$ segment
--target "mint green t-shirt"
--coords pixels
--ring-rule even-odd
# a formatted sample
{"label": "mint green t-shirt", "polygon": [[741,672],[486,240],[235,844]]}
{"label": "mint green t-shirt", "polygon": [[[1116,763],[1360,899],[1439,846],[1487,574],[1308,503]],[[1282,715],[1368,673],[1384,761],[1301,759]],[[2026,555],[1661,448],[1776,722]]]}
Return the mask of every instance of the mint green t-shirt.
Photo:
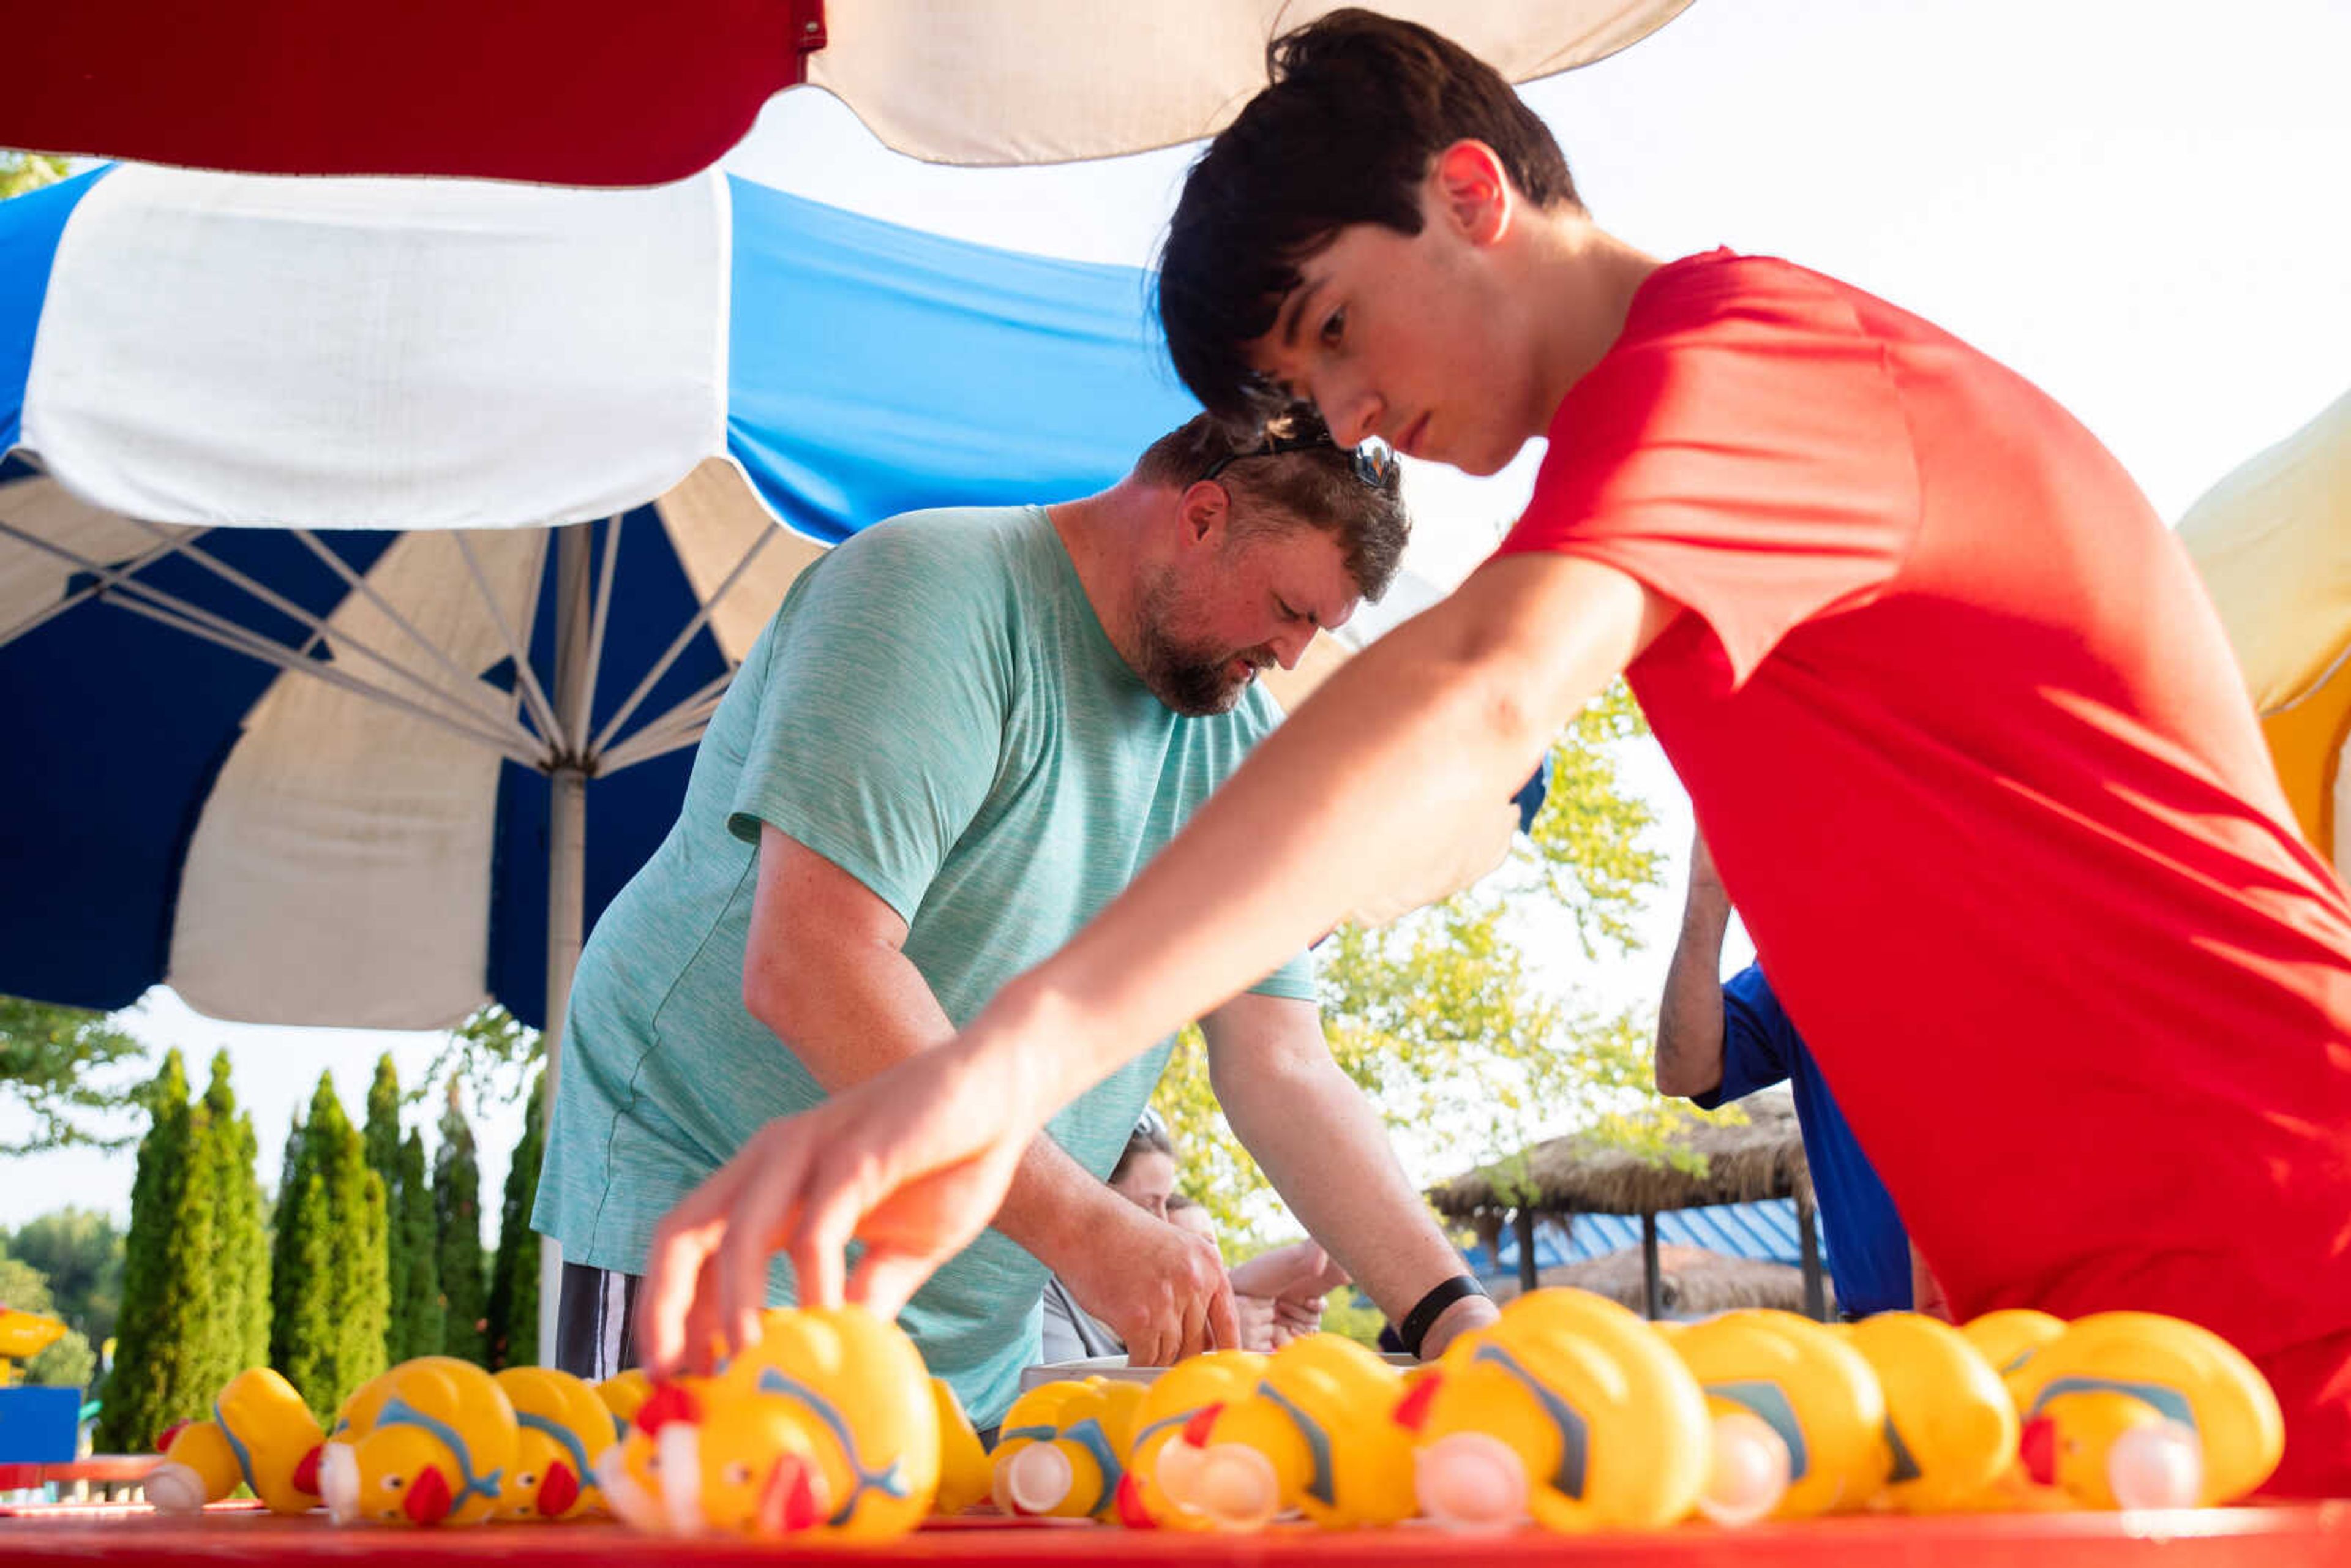
{"label": "mint green t-shirt", "polygon": [[[860,532],[805,571],[751,651],[700,742],[681,817],[659,849],[603,913],[583,951],[570,998],[554,1117],[532,1223],[576,1262],[641,1274],[659,1218],[771,1118],[815,1104],[822,1092],[799,1062],[743,1005],[743,973],[761,824],[769,822],[855,876],[908,922],[904,951],[958,1026],[1010,978],[1054,952],[1126,884],[1277,720],[1270,700],[1254,686],[1229,715],[1179,716],[1153,697],[1105,636],[1046,512],[1035,507],[914,513]],[[992,1228],[944,1266],[901,1320],[981,1427],[998,1422],[1036,1353],[1044,1266]],[[1051,1134],[1083,1167],[1106,1177],[1164,1067],[1165,1042],[1120,1069],[1052,1119]],[[1257,988],[1275,996],[1312,999],[1311,967],[1302,954]],[[789,1300],[789,1275],[778,1263],[777,1300]]]}

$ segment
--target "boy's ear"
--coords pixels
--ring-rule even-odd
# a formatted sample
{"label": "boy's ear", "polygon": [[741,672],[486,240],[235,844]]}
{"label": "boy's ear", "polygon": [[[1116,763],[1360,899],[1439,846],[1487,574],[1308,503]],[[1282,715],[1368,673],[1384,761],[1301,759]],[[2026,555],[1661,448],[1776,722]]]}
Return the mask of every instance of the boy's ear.
{"label": "boy's ear", "polygon": [[1430,175],[1434,198],[1458,232],[1479,246],[1491,245],[1507,234],[1517,198],[1498,156],[1487,143],[1469,138],[1452,143],[1437,156]]}

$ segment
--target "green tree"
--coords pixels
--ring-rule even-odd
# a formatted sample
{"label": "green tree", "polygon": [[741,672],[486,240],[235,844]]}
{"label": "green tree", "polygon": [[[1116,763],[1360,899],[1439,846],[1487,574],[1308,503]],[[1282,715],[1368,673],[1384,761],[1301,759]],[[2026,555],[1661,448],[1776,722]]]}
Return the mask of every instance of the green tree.
{"label": "green tree", "polygon": [[141,1092],[152,1123],[139,1150],[114,1366],[108,1381],[97,1446],[107,1452],[142,1452],[162,1428],[206,1412],[217,1387],[204,1385],[214,1287],[214,1228],[207,1194],[198,1178],[193,1119],[183,1059],[172,1050],[157,1077]]}
{"label": "green tree", "polygon": [[480,1177],[475,1137],[462,1110],[459,1080],[454,1075],[447,1081],[445,1107],[439,1124],[440,1141],[434,1162],[434,1191],[438,1270],[444,1316],[443,1346],[445,1354],[486,1365],[485,1257],[480,1225]]}
{"label": "green tree", "polygon": [[348,1120],[329,1076],[322,1074],[306,1121],[289,1136],[277,1212],[277,1231],[272,1253],[270,1364],[287,1377],[322,1421],[331,1417],[347,1393],[384,1367],[388,1291],[384,1263],[387,1215],[381,1183],[367,1166],[364,1141]]}
{"label": "green tree", "polygon": [[18,1141],[0,1141],[0,1156],[78,1145],[121,1149],[137,1135],[134,1128],[118,1134],[95,1130],[91,1122],[120,1111],[147,1063],[147,1047],[110,1024],[103,1014],[0,995],[0,1103],[13,1101],[33,1120],[32,1131]]}
{"label": "green tree", "polygon": [[524,1129],[510,1163],[504,1195],[498,1240],[491,1271],[486,1311],[493,1367],[538,1364],[538,1344],[540,1239],[530,1225],[545,1145],[543,1121],[545,1078],[543,1071],[534,1081],[527,1108]]}
{"label": "green tree", "polygon": [[271,1324],[268,1364],[288,1379],[315,1414],[325,1416],[333,1410],[334,1351],[332,1269],[333,1249],[331,1202],[327,1180],[319,1165],[312,1132],[325,1114],[320,1103],[333,1101],[330,1080],[322,1075],[308,1121],[296,1120],[286,1142],[276,1205],[270,1259]]}
{"label": "green tree", "polygon": [[69,1207],[28,1219],[0,1249],[43,1274],[52,1293],[55,1312],[94,1345],[113,1335],[121,1296],[124,1260],[124,1236],[110,1216],[99,1210]]}
{"label": "green tree", "polygon": [[369,1166],[363,1138],[346,1125],[329,1172],[337,1228],[334,1273],[338,1333],[335,1375],[335,1406],[350,1392],[385,1369],[389,1310],[388,1256],[389,1208],[384,1183]]}
{"label": "green tree", "polygon": [[400,1235],[399,1247],[408,1260],[399,1295],[392,1301],[387,1354],[392,1363],[441,1352],[444,1338],[444,1310],[440,1293],[433,1190],[428,1178],[421,1134],[412,1130],[402,1144],[394,1222]]}
{"label": "green tree", "polygon": [[[88,1388],[95,1370],[95,1355],[88,1338],[69,1326],[67,1333],[21,1365],[22,1381],[33,1385]],[[23,1312],[63,1318],[46,1277],[37,1268],[0,1248],[0,1304]]]}
{"label": "green tree", "polygon": [[213,1222],[214,1285],[207,1340],[205,1376],[215,1390],[243,1370],[266,1363],[271,1309],[268,1283],[269,1252],[259,1180],[256,1169],[257,1146],[250,1118],[237,1110],[228,1054],[225,1049],[214,1057],[207,1092],[194,1112],[194,1147]]}
{"label": "green tree", "polygon": [[404,1303],[409,1300],[408,1277],[413,1265],[406,1249],[405,1233],[398,1219],[401,1209],[400,1172],[401,1164],[400,1090],[394,1061],[388,1051],[380,1057],[368,1097],[364,1135],[366,1160],[383,1186],[387,1206],[386,1271],[389,1303],[386,1354],[392,1360],[407,1359],[397,1347],[407,1343],[402,1330]]}
{"label": "green tree", "polygon": [[[1576,945],[1589,956],[1631,948],[1641,900],[1658,883],[1660,857],[1643,842],[1649,810],[1623,789],[1615,747],[1644,732],[1636,707],[1620,682],[1560,736],[1550,755],[1547,802],[1502,869],[1474,887],[1379,930],[1343,925],[1317,954],[1325,1037],[1334,1059],[1422,1159],[1507,1164],[1531,1140],[1566,1122],[1599,1128],[1625,1145],[1658,1151],[1682,1114],[1649,1092],[1648,1025],[1639,1015],[1597,1016],[1551,992],[1535,971],[1529,952]],[[1217,1108],[1199,1031],[1186,1030],[1155,1097],[1180,1145],[1183,1189],[1208,1208],[1220,1231],[1238,1240],[1259,1235],[1270,1216],[1269,1186]]]}
{"label": "green tree", "polygon": [[70,172],[67,160],[46,155],[0,150],[0,200],[15,197],[64,179]]}
{"label": "green tree", "polygon": [[531,1072],[543,1058],[543,1036],[514,1018],[503,1006],[494,1002],[477,1010],[454,1030],[425,1071],[425,1082],[438,1082],[454,1073],[463,1078],[479,1104],[509,1104],[521,1095]]}

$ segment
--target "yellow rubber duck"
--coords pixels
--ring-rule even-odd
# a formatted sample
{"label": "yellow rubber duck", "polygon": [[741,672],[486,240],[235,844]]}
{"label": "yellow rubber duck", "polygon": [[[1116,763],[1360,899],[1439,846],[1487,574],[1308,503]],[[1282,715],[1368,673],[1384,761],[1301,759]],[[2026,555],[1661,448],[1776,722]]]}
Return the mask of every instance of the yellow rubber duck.
{"label": "yellow rubber duck", "polygon": [[1184,1428],[1203,1412],[1248,1398],[1263,1376],[1267,1356],[1252,1352],[1228,1349],[1195,1355],[1161,1373],[1148,1386],[1134,1417],[1134,1428],[1117,1492],[1118,1518],[1130,1528],[1213,1529],[1213,1521],[1183,1500],[1191,1496],[1202,1448],[1180,1441]]}
{"label": "yellow rubber duck", "polygon": [[1992,1366],[1963,1333],[1942,1321],[1913,1312],[1876,1313],[1849,1326],[1844,1337],[1871,1364],[1884,1395],[1886,1483],[1877,1500],[1884,1506],[1909,1513],[1942,1512],[1969,1508],[2014,1462],[2019,1429],[2018,1416],[2007,1387]]}
{"label": "yellow rubber duck", "polygon": [[1713,1421],[1713,1459],[1698,1511],[1721,1524],[1741,1524],[1763,1518],[1792,1519],[1860,1508],[1886,1480],[1886,1401],[1876,1376],[1860,1353],[1822,1324],[1789,1312],[1749,1308],[1687,1325],[1666,1339],[1701,1385]]}
{"label": "yellow rubber duck", "polygon": [[851,1541],[893,1540],[918,1527],[930,1510],[939,1484],[941,1444],[939,1419],[927,1372],[913,1343],[900,1328],[859,1306],[825,1309],[778,1309],[763,1314],[761,1337],[734,1358],[715,1384],[726,1394],[758,1393],[786,1400],[817,1466],[810,1484],[823,1518],[813,1527],[831,1538]]}
{"label": "yellow rubber duck", "polygon": [[594,1479],[593,1461],[615,1442],[611,1411],[588,1383],[557,1369],[528,1366],[506,1368],[494,1376],[513,1406],[518,1428],[514,1474],[505,1485],[498,1517],[518,1521],[570,1519],[602,1511],[602,1500]]}
{"label": "yellow rubber duck", "polygon": [[949,1516],[960,1514],[990,1496],[993,1479],[991,1461],[951,1386],[943,1379],[933,1377],[930,1382],[940,1433],[941,1451],[939,1485],[931,1508],[934,1515]]}
{"label": "yellow rubber duck", "polygon": [[[1186,1500],[1220,1530],[1256,1531],[1291,1509],[1317,1525],[1331,1528],[1393,1524],[1413,1513],[1413,1434],[1392,1418],[1405,1388],[1398,1372],[1369,1350],[1337,1334],[1313,1333],[1292,1341],[1270,1355],[1259,1384],[1249,1396],[1201,1415],[1185,1427],[1178,1440],[1200,1450]],[[1166,1477],[1168,1459],[1163,1452],[1157,1474]]]}
{"label": "yellow rubber duck", "polygon": [[320,1502],[319,1476],[324,1434],[299,1395],[281,1375],[266,1367],[240,1372],[215,1396],[213,1420],[182,1423],[158,1440],[165,1457],[142,1482],[145,1498],[162,1512],[193,1512],[229,1496],[242,1482],[275,1514],[305,1514]]}
{"label": "yellow rubber duck", "polygon": [[992,1458],[992,1497],[1003,1512],[1024,1517],[1113,1518],[1139,1409],[1147,1392],[1144,1384],[1092,1378],[1050,1382],[1019,1396],[1005,1416]]}
{"label": "yellow rubber duck", "polygon": [[327,1444],[319,1469],[320,1490],[337,1523],[376,1521],[416,1525],[479,1523],[500,1511],[504,1480],[514,1472],[519,1432],[512,1403],[488,1371],[448,1356],[426,1356],[402,1363],[361,1387],[346,1402],[335,1437]]}
{"label": "yellow rubber duck", "polygon": [[2252,1363],[2220,1336],[2183,1320],[2146,1312],[2110,1312],[2080,1318],[2035,1353],[2020,1375],[2024,1422],[2019,1450],[2034,1482],[2057,1488],[2080,1506],[2097,1509],[2207,1506],[2234,1501],[2256,1490],[2273,1471],[2283,1451],[2283,1419],[2273,1393]]}
{"label": "yellow rubber duck", "polygon": [[2002,1309],[1980,1315],[1960,1327],[1960,1331],[2010,1387],[2012,1402],[2022,1374],[2034,1354],[2065,1332],[2065,1320],[2034,1309]]}
{"label": "yellow rubber duck", "polygon": [[631,1368],[590,1385],[612,1416],[615,1441],[626,1437],[632,1419],[652,1392],[653,1385],[649,1375],[643,1368]]}
{"label": "yellow rubber duck", "polygon": [[709,1378],[689,1378],[658,1384],[639,1406],[626,1438],[601,1454],[595,1471],[608,1507],[625,1522],[646,1533],[688,1538],[724,1534],[771,1540],[822,1527],[828,1515],[820,1496],[823,1469],[810,1440],[804,1413],[790,1400]]}
{"label": "yellow rubber duck", "polygon": [[1395,1419],[1417,1434],[1414,1489],[1422,1514],[1458,1529],[1506,1529],[1528,1521],[1563,1531],[1669,1526],[1692,1513],[1707,1482],[1712,1459],[1710,1418],[1704,1396],[1688,1368],[1648,1325],[1615,1301],[1574,1290],[1547,1289],[1524,1294],[1503,1308],[1498,1321],[1473,1340],[1449,1345],[1432,1374],[1416,1384],[1397,1408]]}

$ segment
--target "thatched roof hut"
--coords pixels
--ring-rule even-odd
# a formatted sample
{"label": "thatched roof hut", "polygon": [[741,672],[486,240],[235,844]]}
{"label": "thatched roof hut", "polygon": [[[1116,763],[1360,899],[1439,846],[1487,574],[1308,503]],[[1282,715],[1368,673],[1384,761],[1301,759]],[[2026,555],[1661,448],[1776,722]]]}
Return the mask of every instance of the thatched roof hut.
{"label": "thatched roof hut", "polygon": [[[1805,1281],[1801,1270],[1778,1262],[1729,1257],[1704,1249],[1667,1244],[1658,1248],[1660,1304],[1665,1316],[1697,1316],[1740,1308],[1765,1307],[1797,1312],[1805,1312]],[[1643,1250],[1628,1247],[1591,1260],[1541,1270],[1537,1283],[1542,1287],[1571,1286],[1608,1297],[1637,1312],[1646,1301],[1646,1268]],[[1495,1290],[1496,1297],[1506,1300],[1520,1292],[1516,1282],[1503,1281]]]}
{"label": "thatched roof hut", "polygon": [[1766,1092],[1740,1103],[1743,1123],[1695,1118],[1670,1135],[1668,1142],[1682,1152],[1704,1156],[1703,1167],[1694,1171],[1578,1135],[1545,1141],[1517,1161],[1463,1173],[1430,1189],[1428,1196],[1438,1212],[1474,1226],[1490,1243],[1507,1221],[1517,1229],[1522,1288],[1535,1286],[1534,1223],[1540,1216],[1570,1222],[1575,1213],[1638,1214],[1644,1219],[1645,1289],[1642,1302],[1654,1318],[1667,1309],[1654,1217],[1662,1211],[1788,1197],[1795,1199],[1804,1260],[1801,1275],[1805,1307],[1813,1316],[1827,1316],[1828,1301],[1813,1229],[1813,1194],[1792,1098],[1783,1092]]}
{"label": "thatched roof hut", "polygon": [[1760,1093],[1740,1103],[1744,1125],[1695,1118],[1668,1137],[1674,1147],[1706,1158],[1703,1172],[1695,1173],[1580,1136],[1549,1140],[1526,1152],[1524,1178],[1509,1167],[1485,1167],[1457,1176],[1431,1189],[1428,1196],[1440,1213],[1473,1223],[1485,1214],[1526,1206],[1540,1214],[1638,1214],[1792,1197],[1811,1203],[1809,1173],[1791,1098]]}

